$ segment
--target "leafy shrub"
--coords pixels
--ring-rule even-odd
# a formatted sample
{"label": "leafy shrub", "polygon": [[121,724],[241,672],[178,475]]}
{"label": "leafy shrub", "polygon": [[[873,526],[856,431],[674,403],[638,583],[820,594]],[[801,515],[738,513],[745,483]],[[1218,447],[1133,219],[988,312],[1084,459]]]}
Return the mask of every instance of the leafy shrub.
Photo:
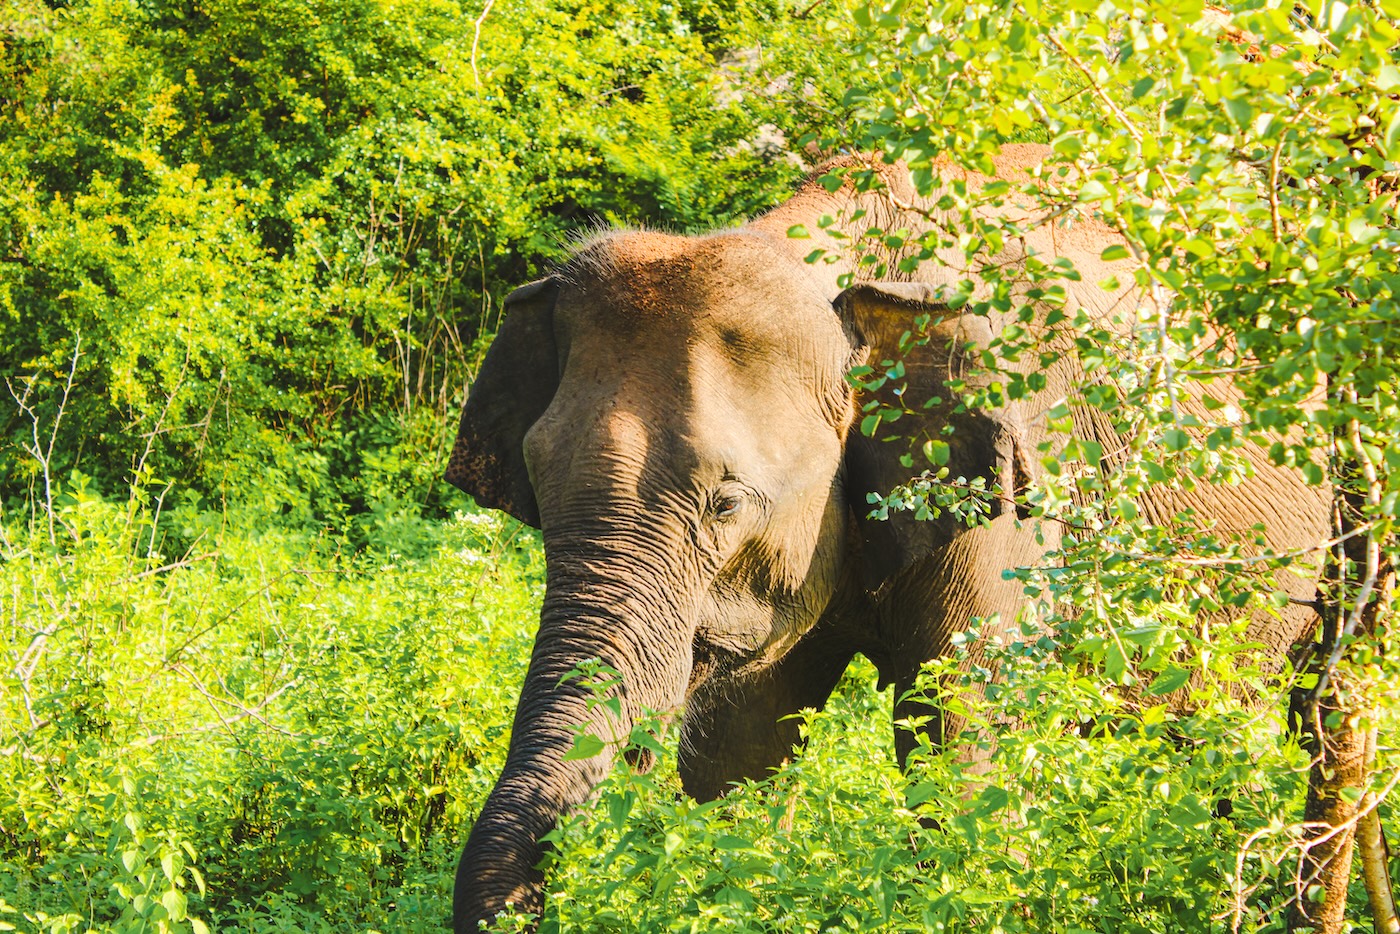
{"label": "leafy shrub", "polygon": [[57,498],[53,542],[46,527],[11,521],[5,527],[6,644],[17,648],[0,711],[5,734],[0,750],[0,887],[10,908],[33,930],[187,930],[229,922],[250,930],[370,924],[396,930],[436,930],[444,916],[456,841],[499,769],[515,684],[522,676],[540,591],[539,551],[530,536],[496,516],[467,513],[445,526],[440,546],[424,559],[346,558],[330,540],[216,528],[177,560],[144,551],[154,532],[151,512],[75,489]]}
{"label": "leafy shrub", "polygon": [[[1145,702],[1095,666],[1066,665],[1061,646],[1042,638],[993,651],[1003,677],[983,694],[966,689],[983,678],[955,658],[930,666],[922,689],[971,718],[967,741],[981,744],[986,756],[973,766],[957,752],[916,751],[907,774],[894,765],[888,730],[889,699],[873,689],[873,671],[863,662],[852,668],[825,711],[805,715],[805,750],[768,779],[743,785],[720,802],[698,804],[682,795],[669,767],[641,775],[620,763],[592,805],[556,830],[551,887],[541,931],[975,931],[1020,932],[1284,931],[1282,908],[1290,897],[1308,760],[1281,724],[1281,714],[1243,701],[1240,692],[1204,690],[1193,693],[1190,713],[1172,714],[1165,703]],[[1356,916],[1367,911],[1359,884],[1351,895]],[[655,742],[633,733],[633,742],[655,749]],[[1228,636],[1217,645],[1228,656]]]}

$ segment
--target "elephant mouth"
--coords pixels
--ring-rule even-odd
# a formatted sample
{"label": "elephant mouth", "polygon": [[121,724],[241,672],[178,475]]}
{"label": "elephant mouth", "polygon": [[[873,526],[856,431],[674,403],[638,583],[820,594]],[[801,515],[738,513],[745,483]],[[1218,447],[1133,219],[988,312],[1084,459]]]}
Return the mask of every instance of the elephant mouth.
{"label": "elephant mouth", "polygon": [[692,645],[692,665],[686,691],[687,697],[693,696],[698,692],[714,682],[731,678],[743,669],[745,658],[738,653],[697,639]]}

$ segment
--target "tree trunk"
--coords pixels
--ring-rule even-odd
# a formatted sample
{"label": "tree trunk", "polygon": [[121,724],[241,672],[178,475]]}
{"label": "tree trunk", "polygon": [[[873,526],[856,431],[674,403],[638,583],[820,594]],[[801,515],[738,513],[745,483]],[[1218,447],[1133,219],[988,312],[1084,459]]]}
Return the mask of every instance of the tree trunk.
{"label": "tree trunk", "polygon": [[[1362,873],[1372,913],[1375,934],[1400,934],[1400,917],[1397,917],[1394,895],[1389,874],[1389,852],[1378,810],[1379,796],[1373,790],[1362,797],[1360,818],[1357,825],[1356,840],[1362,864]],[[1368,769],[1374,765],[1378,730],[1373,724],[1367,735],[1367,757]]]}
{"label": "tree trunk", "polygon": [[[1360,711],[1344,709],[1336,693],[1330,693],[1312,703],[1304,733],[1305,743],[1313,757],[1304,819],[1306,823],[1304,851],[1300,857],[1288,919],[1288,931],[1315,931],[1324,934],[1340,934],[1343,930],[1348,886],[1351,875],[1357,812],[1360,796],[1368,781],[1366,727],[1357,728]],[[1340,715],[1341,723],[1332,728],[1326,725],[1334,714]]]}
{"label": "tree trunk", "polygon": [[[1334,532],[1338,541],[1327,574],[1330,586],[1323,612],[1322,640],[1313,653],[1310,669],[1319,679],[1312,691],[1295,691],[1294,704],[1304,746],[1312,755],[1305,819],[1304,839],[1288,913],[1288,930],[1339,934],[1343,929],[1357,827],[1366,814],[1371,765],[1374,754],[1374,711],[1368,684],[1349,684],[1345,663],[1353,642],[1377,633],[1393,597],[1395,574],[1378,534],[1362,525],[1363,517],[1378,505],[1380,487],[1373,466],[1359,459],[1334,465]],[[1356,422],[1352,420],[1344,427],[1348,444],[1338,444],[1340,450],[1362,451]],[[1376,914],[1378,932],[1383,919]]]}

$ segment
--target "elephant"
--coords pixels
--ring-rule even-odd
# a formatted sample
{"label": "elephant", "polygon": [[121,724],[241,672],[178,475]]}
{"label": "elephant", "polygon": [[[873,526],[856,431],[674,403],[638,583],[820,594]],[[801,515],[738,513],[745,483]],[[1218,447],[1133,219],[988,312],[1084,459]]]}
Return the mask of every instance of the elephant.
{"label": "elephant", "polygon": [[[808,263],[813,241],[792,236],[840,215],[889,230],[937,223],[937,198],[919,201],[902,166],[846,155],[837,166],[880,172],[885,191],[828,190],[815,172],[783,204],[739,227],[694,237],[638,229],[602,232],[581,243],[555,271],[507,296],[501,326],[468,393],[445,479],[487,506],[542,530],[547,579],[538,632],[514,720],[507,761],[467,839],[455,881],[455,930],[472,931],[509,905],[531,913],[542,909],[541,839],[562,815],[584,803],[612,766],[610,750],[588,759],[567,758],[578,723],[625,737],[642,710],[682,711],[678,767],[685,791],[701,801],[719,796],[735,781],[761,777],[791,754],[800,731],[790,714],[822,706],[856,653],[866,655],[899,696],[911,688],[923,662],[946,655],[972,617],[1011,622],[1028,598],[1004,569],[1035,564],[1058,544],[1053,527],[1036,528],[1012,494],[1034,482],[1047,429],[1044,403],[1031,398],[992,408],[964,408],[953,397],[905,415],[901,434],[945,441],[950,477],[983,479],[1000,494],[984,522],[870,516],[867,495],[908,480],[904,445],[884,443],[852,427],[862,405],[895,387],[861,393],[847,375],[861,363],[903,357],[908,399],[935,397],[953,376],[976,386],[977,354],[1015,319],[1016,300],[984,316],[948,307],[946,286],[963,276],[961,249],[905,275],[893,254],[884,280],[862,278],[871,267],[842,256]],[[1328,537],[1327,494],[1260,456],[1254,476],[1241,485],[1156,491],[1141,504],[1148,515],[1171,516],[1184,507],[1234,530],[1266,522],[1272,548],[1310,546]],[[994,259],[1011,266],[1068,258],[1083,277],[1067,284],[1067,304],[1102,320],[1142,299],[1128,268],[1101,256],[1117,235],[1087,216],[1069,224],[1033,224]],[[1275,617],[1257,622],[1254,636],[1282,654],[1315,625],[1314,582],[1293,574],[1280,580],[1296,600]],[[1050,154],[1044,146],[1003,146],[993,176],[941,162],[942,193],[980,189],[998,178],[1018,183]],[[590,705],[588,689],[565,676],[594,657],[620,672],[616,710]],[[1043,398],[1061,396],[1083,371],[1071,352],[1045,367]],[[957,736],[963,726],[951,714],[896,702],[895,719],[926,711],[931,739]],[[1111,448],[1112,427],[1088,418],[1076,431]],[[927,341],[900,349],[917,315],[931,315]],[[1027,219],[1030,208],[1010,197],[984,211]],[[916,741],[900,730],[896,745],[902,758]],[[1108,290],[1098,284],[1116,272],[1127,285]]]}

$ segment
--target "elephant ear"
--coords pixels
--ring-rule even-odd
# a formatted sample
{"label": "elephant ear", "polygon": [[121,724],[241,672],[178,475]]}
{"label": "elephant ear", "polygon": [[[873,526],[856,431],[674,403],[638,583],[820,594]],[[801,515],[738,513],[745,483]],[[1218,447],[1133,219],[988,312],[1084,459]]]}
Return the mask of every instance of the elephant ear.
{"label": "elephant ear", "polygon": [[[884,282],[857,284],[843,291],[833,303],[854,346],[876,371],[862,382],[878,383],[881,376],[903,364],[903,375],[886,379],[879,385],[860,389],[856,399],[859,414],[871,401],[906,411],[898,420],[879,424],[873,437],[853,425],[846,446],[846,492],[860,516],[867,589],[874,591],[910,565],[948,543],[968,529],[962,519],[946,511],[935,517],[919,519],[912,511],[891,511],[885,520],[869,517],[868,494],[886,494],[926,468],[935,469],[922,452],[926,442],[947,467],[949,481],[981,479],[1001,490],[990,511],[997,516],[1017,509],[1012,497],[1029,484],[1032,472],[1019,408],[964,409],[945,384],[954,378],[975,385],[979,351],[994,338],[989,319],[950,308],[933,287],[920,283]],[[914,466],[903,466],[904,456],[912,457]]]}
{"label": "elephant ear", "polygon": [[503,322],[468,393],[444,479],[473,497],[480,506],[503,510],[524,523],[538,528],[541,521],[523,455],[523,437],[552,401],[559,383],[559,364],[554,332],[554,310],[558,289],[553,278],[536,281],[513,291],[504,301]]}

